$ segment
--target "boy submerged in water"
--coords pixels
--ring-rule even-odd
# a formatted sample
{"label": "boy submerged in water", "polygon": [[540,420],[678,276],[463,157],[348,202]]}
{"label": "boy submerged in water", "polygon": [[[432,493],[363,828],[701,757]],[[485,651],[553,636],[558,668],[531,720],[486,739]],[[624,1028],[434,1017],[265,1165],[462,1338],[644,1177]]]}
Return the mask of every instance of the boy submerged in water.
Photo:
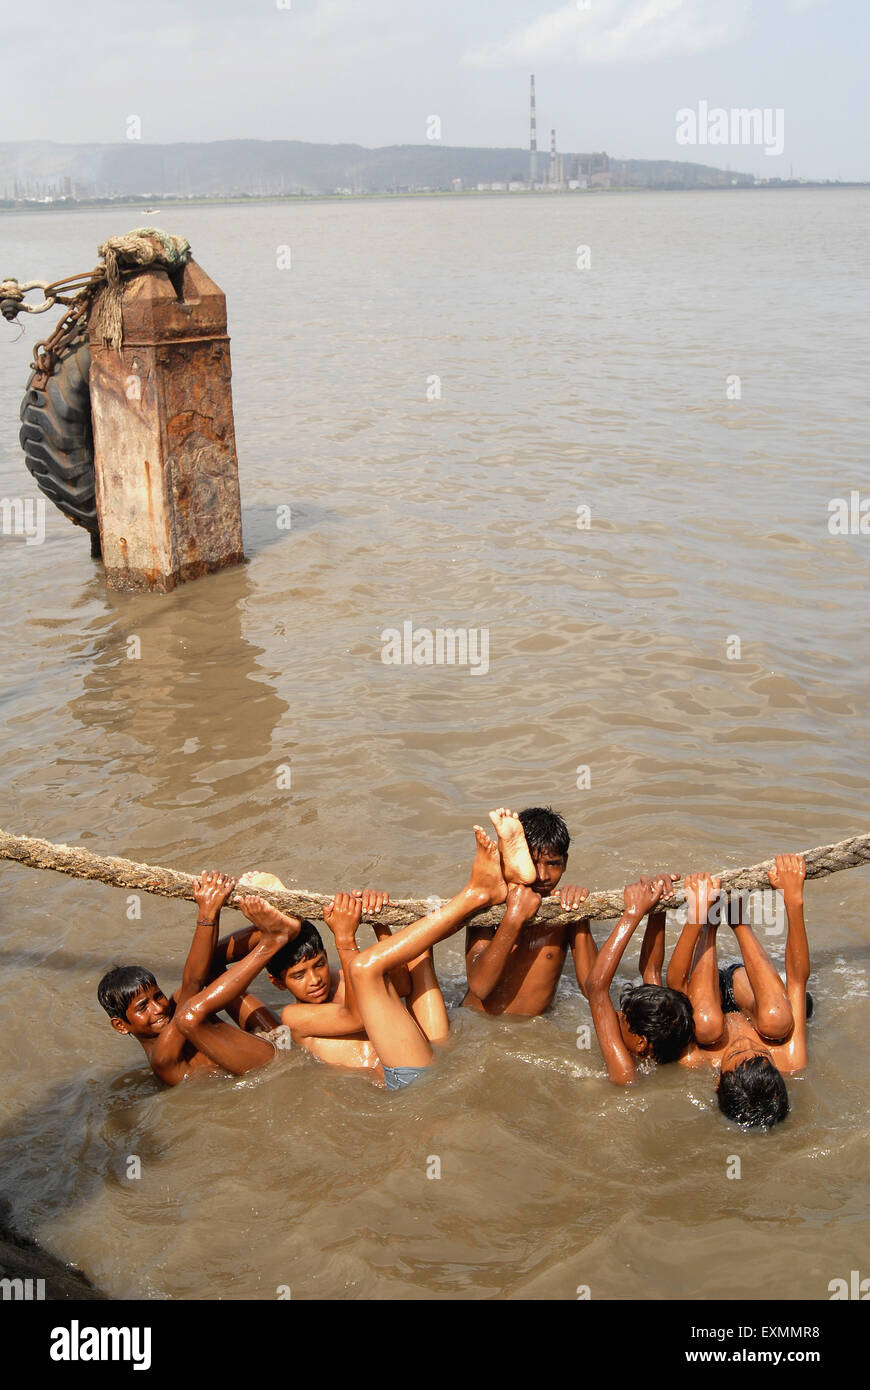
{"label": "boy submerged in water", "polygon": [[520,822],[533,867],[533,877],[527,882],[512,882],[508,887],[505,912],[498,926],[474,925],[467,930],[465,948],[468,989],[463,1006],[482,1013],[533,1016],[545,1012],[552,1003],[569,947],[581,987],[594,961],[594,942],[591,957],[588,922],[564,923],[533,921],[543,898],[557,897],[567,911],[579,910],[589,891],[576,885],[556,890],[566,868],[570,838],[564,819],[549,808],[533,807],[516,814],[501,808],[489,814],[498,833],[500,820],[509,815]]}
{"label": "boy submerged in water", "polygon": [[[167,999],[151,972],[138,965],[115,967],[104,976],[98,986],[98,999],[116,1031],[134,1037],[141,1044],[153,1071],[163,1083],[174,1086],[192,1074],[224,1070],[240,1076],[271,1061],[277,1053],[273,1043],[247,1030],[276,1020],[261,1013],[257,1001],[245,995],[250,983],[289,940],[287,919],[261,927],[258,943],[242,958],[215,979],[213,963],[221,909],[236,886],[236,880],[210,870],[195,881],[195,899],[199,909],[195,932],[184,968],[182,985]],[[218,1020],[214,1016],[222,1009],[232,1012],[241,1026]]]}
{"label": "boy submerged in water", "polygon": [[[590,1004],[594,1026],[611,1081],[624,1086],[636,1080],[636,1059],[650,1058],[662,1064],[680,1058],[691,1044],[693,1033],[692,1005],[684,990],[674,988],[669,972],[667,987],[662,985],[661,970],[664,956],[666,912],[654,910],[661,898],[668,896],[680,875],[660,874],[650,879],[644,877],[624,889],[625,911],[598,953],[586,923],[580,925],[588,937],[584,949],[593,963],[581,987]],[[613,1005],[609,992],[618,966],[640,922],[649,913],[639,960],[642,984],[623,988],[618,1012]]]}
{"label": "boy submerged in water", "polygon": [[689,875],[685,884],[689,916],[668,968],[668,982],[688,992],[694,1011],[695,1043],[682,1060],[686,1066],[718,1065],[717,1103],[726,1117],[748,1126],[769,1126],[784,1119],[790,1107],[783,1075],[800,1070],[807,1064],[806,1019],[813,1002],[806,989],[811,966],[803,910],[804,859],[798,854],[778,855],[768,875],[771,885],[782,893],[788,921],[785,957],[785,984],[749,925],[742,921],[743,894],[732,895],[728,915],[741,918],[731,923],[742,954],[742,962],[719,972],[716,955],[717,927],[722,916],[720,880],[707,874]]}

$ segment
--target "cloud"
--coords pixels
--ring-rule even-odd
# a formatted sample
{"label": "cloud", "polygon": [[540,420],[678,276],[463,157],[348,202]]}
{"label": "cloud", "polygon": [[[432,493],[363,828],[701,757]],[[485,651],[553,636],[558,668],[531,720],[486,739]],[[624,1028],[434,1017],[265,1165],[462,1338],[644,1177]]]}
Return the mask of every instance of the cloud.
{"label": "cloud", "polygon": [[324,39],[344,36],[351,32],[356,35],[377,34],[380,42],[389,42],[397,33],[401,37],[404,32],[402,25],[405,7],[401,0],[366,0],[366,5],[360,5],[359,0],[316,0],[314,8],[307,11],[299,10],[295,19],[301,36]]}
{"label": "cloud", "polygon": [[463,56],[464,65],[477,68],[504,68],[550,61],[575,61],[579,63],[610,64],[633,61],[653,61],[664,58],[696,54],[716,49],[732,41],[741,31],[750,0],[730,0],[726,6],[715,0],[589,0],[588,9],[581,0],[548,14],[493,43],[476,48]]}

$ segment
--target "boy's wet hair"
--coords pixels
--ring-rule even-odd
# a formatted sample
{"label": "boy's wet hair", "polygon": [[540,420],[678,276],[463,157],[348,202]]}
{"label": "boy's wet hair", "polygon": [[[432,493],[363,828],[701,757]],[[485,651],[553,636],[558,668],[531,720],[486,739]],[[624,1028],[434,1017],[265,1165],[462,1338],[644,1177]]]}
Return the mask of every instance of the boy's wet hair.
{"label": "boy's wet hair", "polygon": [[157,981],[150,971],[138,965],[116,966],[103,976],[99,983],[97,990],[98,1001],[110,1017],[117,1017],[126,1021],[126,1014],[130,1004],[137,994],[151,987],[157,987]]}
{"label": "boy's wet hair", "polygon": [[643,984],[638,986],[627,986],[623,989],[620,1001],[620,1008],[631,1031],[649,1042],[654,1060],[660,1064],[676,1060],[689,1044],[693,1036],[694,1026],[692,1005],[685,994],[665,986]]}
{"label": "boy's wet hair", "polygon": [[310,921],[304,920],[298,936],[291,940],[271,957],[267,964],[267,972],[272,978],[280,979],[284,972],[305,960],[314,959],[325,950],[319,931]]}
{"label": "boy's wet hair", "polygon": [[721,1073],[716,1094],[719,1108],[726,1117],[743,1125],[768,1127],[783,1120],[789,1112],[788,1092],[783,1077],[771,1060],[762,1056],[752,1056],[731,1070]]}
{"label": "boy's wet hair", "polygon": [[519,816],[529,849],[533,854],[549,850],[567,859],[570,842],[570,836],[565,820],[550,807],[533,807],[520,811]]}

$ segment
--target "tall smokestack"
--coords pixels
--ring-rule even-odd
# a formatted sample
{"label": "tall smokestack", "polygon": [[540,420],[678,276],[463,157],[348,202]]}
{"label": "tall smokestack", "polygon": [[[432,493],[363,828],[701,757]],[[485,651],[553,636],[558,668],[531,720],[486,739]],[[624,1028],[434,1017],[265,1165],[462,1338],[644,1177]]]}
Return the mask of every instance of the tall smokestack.
{"label": "tall smokestack", "polygon": [[535,77],[531,74],[530,103],[530,181],[533,185],[537,179],[537,147],[536,124],[536,108]]}
{"label": "tall smokestack", "polygon": [[553,128],[551,131],[551,144],[550,163],[549,180],[551,184],[557,183],[557,165],[556,142],[556,132]]}

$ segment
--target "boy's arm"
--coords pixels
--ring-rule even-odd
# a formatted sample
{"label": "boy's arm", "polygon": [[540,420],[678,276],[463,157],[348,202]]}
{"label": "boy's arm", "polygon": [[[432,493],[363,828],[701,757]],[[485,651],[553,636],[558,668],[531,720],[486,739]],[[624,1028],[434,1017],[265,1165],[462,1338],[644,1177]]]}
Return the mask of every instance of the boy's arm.
{"label": "boy's arm", "polygon": [[[671,957],[666,974],[666,982],[668,987],[687,995],[696,948],[702,929],[706,924],[714,892],[719,893],[721,880],[704,875],[686,875],[685,885],[686,893],[686,920]],[[700,886],[701,879],[705,879],[705,885]]]}
{"label": "boy's arm", "polygon": [[687,904],[687,919],[672,953],[666,975],[666,983],[669,988],[687,994],[695,950],[700,934],[702,924],[694,920],[695,915]]}
{"label": "boy's arm", "polygon": [[686,991],[692,1007],[695,1038],[701,1047],[713,1047],[722,1041],[725,1033],[725,1022],[722,1007],[717,958],[716,943],[717,930],[721,916],[720,879],[704,873],[687,875],[685,887],[689,918],[699,931],[699,946]]}
{"label": "boy's arm", "polygon": [[282,1010],[282,1021],[290,1027],[294,1040],[300,1041],[306,1037],[344,1037],[365,1032],[356,1002],[350,965],[358,952],[355,937],[362,913],[362,895],[339,893],[323,908],[323,919],[333,934],[341,965],[344,988],[344,1002],[309,1005],[291,1005]]}
{"label": "boy's arm", "polygon": [[662,985],[662,967],[665,951],[666,911],[657,910],[649,913],[640,951],[639,970],[644,984]]}
{"label": "boy's arm", "polygon": [[532,920],[540,905],[541,897],[524,884],[510,883],[508,888],[505,912],[493,936],[479,935],[472,929],[467,933],[466,956],[467,977],[469,989],[478,999],[485,1000],[493,991],[499,982],[512,949],[524,925]]}
{"label": "boy's arm", "polygon": [[[597,958],[597,947],[591,932],[589,918],[581,918],[567,925],[567,941],[573,958],[578,985],[582,993],[586,996],[586,983]],[[558,890],[555,895],[565,911],[574,911],[582,909],[582,905],[588,897],[588,889],[578,886],[567,886]]]}
{"label": "boy's arm", "polygon": [[592,935],[589,919],[583,919],[575,923],[571,923],[568,928],[568,942],[574,963],[576,976],[579,987],[584,996],[588,998],[588,980],[598,956],[598,949]]}
{"label": "boy's arm", "polygon": [[200,877],[194,880],[194,895],[198,908],[198,915],[194,935],[185,964],[181,986],[173,995],[177,1005],[182,1005],[199,992],[212,977],[213,969],[213,960],[218,934],[221,908],[236,886],[236,880],[215,871],[203,871]]}
{"label": "boy's arm", "polygon": [[225,1008],[245,992],[256,976],[287,940],[286,932],[267,933],[243,961],[238,962],[183,1004],[178,1004],[172,1019],[164,1027],[149,1055],[149,1060],[154,1071],[164,1080],[172,1084],[180,1078],[176,1075],[186,1042],[191,1038],[192,1032],[216,1013]]}
{"label": "boy's arm", "polygon": [[630,1084],[636,1077],[635,1062],[623,1039],[617,1013],[610,998],[610,988],[616,971],[628,944],[642,918],[670,888],[673,878],[669,874],[652,881],[642,877],[637,883],[626,886],[624,890],[625,911],[598,954],[586,983],[586,989],[595,1028],[610,1078],[616,1084]]}
{"label": "boy's arm", "polygon": [[365,1036],[361,1020],[342,1004],[332,1003],[310,1005],[296,1004],[283,1007],[280,1020],[289,1027],[294,1041],[300,1042],[309,1037],[335,1038]]}
{"label": "boy's arm", "polygon": [[226,1011],[231,1019],[244,1031],[249,1033],[268,1032],[279,1026],[281,1021],[258,997],[246,991],[230,1004]]}
{"label": "boy's arm", "polygon": [[250,923],[222,937],[217,941],[212,959],[212,974],[216,975],[228,965],[244,957],[260,940],[259,930]]}
{"label": "boy's arm", "polygon": [[[361,900],[362,911],[363,915],[371,915],[380,911],[382,906],[390,902],[389,894],[376,890],[355,890],[352,896]],[[412,987],[410,974],[407,966],[403,965],[394,968],[389,974],[390,981],[401,999],[410,995]],[[382,941],[392,936],[392,929],[384,923],[371,923],[377,942]]]}
{"label": "boy's arm", "polygon": [[799,855],[784,855],[776,857],[775,868],[769,872],[770,883],[783,893],[788,920],[785,960],[786,976],[786,988],[794,1020],[793,1032],[786,1046],[791,1064],[795,1070],[801,1069],[807,1062],[806,1033],[806,987],[810,972],[810,957],[804,917],[803,888],[806,872],[804,858]]}
{"label": "boy's arm", "polygon": [[342,969],[344,985],[344,1002],[343,1007],[356,1022],[356,1029],[362,1029],[362,1019],[357,1006],[350,966],[359,949],[356,943],[356,933],[362,916],[362,902],[352,894],[336,893],[331,903],[324,906],[323,919],[333,935]]}

